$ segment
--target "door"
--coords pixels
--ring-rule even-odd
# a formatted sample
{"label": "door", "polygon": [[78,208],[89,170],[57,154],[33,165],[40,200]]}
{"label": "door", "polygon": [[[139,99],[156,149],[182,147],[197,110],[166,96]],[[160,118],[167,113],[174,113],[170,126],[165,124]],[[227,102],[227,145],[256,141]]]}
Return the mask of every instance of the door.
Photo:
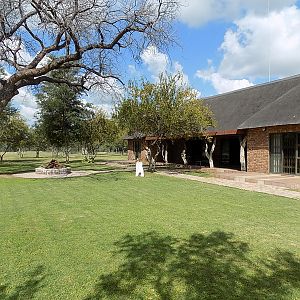
{"label": "door", "polygon": [[282,148],[283,154],[283,173],[291,174],[295,174],[296,172],[296,137],[297,137],[296,133],[285,133],[287,134],[283,134],[282,142],[283,146]]}
{"label": "door", "polygon": [[139,140],[134,140],[133,143],[133,147],[134,151],[135,159],[137,159],[141,157],[141,141]]}
{"label": "door", "polygon": [[285,133],[281,134],[270,134],[270,173],[300,174],[300,133]]}
{"label": "door", "polygon": [[273,173],[282,173],[282,135],[280,134],[271,134],[270,137],[270,172]]}
{"label": "door", "polygon": [[300,133],[297,134],[297,139],[296,154],[296,174],[299,175],[300,175]]}

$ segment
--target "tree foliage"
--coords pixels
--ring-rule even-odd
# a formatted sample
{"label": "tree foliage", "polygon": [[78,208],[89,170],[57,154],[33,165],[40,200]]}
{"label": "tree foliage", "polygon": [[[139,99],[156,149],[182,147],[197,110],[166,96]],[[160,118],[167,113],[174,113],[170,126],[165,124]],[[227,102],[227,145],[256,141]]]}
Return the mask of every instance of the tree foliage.
{"label": "tree foliage", "polygon": [[158,141],[163,138],[174,139],[183,137],[187,138],[201,135],[207,127],[211,126],[214,122],[212,113],[197,96],[197,92],[190,87],[183,83],[181,75],[180,74],[173,76],[161,76],[159,82],[155,84],[143,81],[139,84],[133,82],[129,85],[127,97],[116,107],[116,114],[120,123],[127,128],[129,134],[133,134],[137,132],[141,132],[146,135],[150,135],[156,137]]}
{"label": "tree foliage", "polygon": [[32,128],[30,128],[29,134],[30,140],[29,142],[30,148],[34,149],[34,151],[36,152],[36,156],[38,159],[40,151],[44,151],[46,150],[48,146],[48,142],[40,122],[36,122]]}
{"label": "tree foliage", "polygon": [[2,163],[3,158],[7,151],[11,150],[11,151],[21,147],[23,143],[27,141],[29,132],[28,126],[16,109],[8,105],[0,114],[0,142],[1,154],[0,158]]}
{"label": "tree foliage", "polygon": [[[0,0],[0,63],[10,68],[12,75],[5,79],[0,78],[0,111],[4,108],[21,87],[35,85],[44,82],[64,83],[77,86],[83,86],[88,89],[97,84],[102,84],[108,78],[120,78],[118,65],[120,56],[129,55],[135,58],[139,57],[139,53],[149,45],[156,46],[161,49],[168,45],[173,39],[171,28],[171,23],[177,14],[178,4],[176,0],[71,0]],[[80,68],[80,78],[74,81],[52,77],[51,71],[61,69],[75,68]],[[49,59],[50,55],[54,59]]]}
{"label": "tree foliage", "polygon": [[[212,113],[208,107],[204,105],[202,101],[198,99],[196,91],[184,83],[181,74],[173,76],[161,75],[158,83],[153,84],[146,81],[139,83],[130,83],[127,96],[116,108],[116,116],[123,127],[127,128],[129,134],[141,133],[145,135],[155,137],[153,144],[160,150],[160,145],[164,139],[172,139],[197,137],[202,135],[206,128],[213,125],[214,121]],[[158,152],[155,154],[157,158]]]}
{"label": "tree foliage", "polygon": [[82,122],[81,135],[81,141],[83,149],[83,154],[88,162],[93,162],[101,145],[113,143],[117,136],[119,131],[118,127],[116,123],[113,119],[109,119],[106,114],[103,110],[88,109],[86,112],[86,119]]}
{"label": "tree foliage", "polygon": [[[64,151],[67,162],[69,159],[69,155],[71,146],[80,139],[81,123],[85,116],[85,107],[79,98],[80,94],[77,90],[65,84],[51,83],[44,83],[41,88],[37,96],[39,108],[39,120],[40,128],[50,145],[58,150],[61,149]],[[71,80],[76,75],[74,71],[68,70],[61,70],[53,72],[52,77],[57,78],[65,77]]]}

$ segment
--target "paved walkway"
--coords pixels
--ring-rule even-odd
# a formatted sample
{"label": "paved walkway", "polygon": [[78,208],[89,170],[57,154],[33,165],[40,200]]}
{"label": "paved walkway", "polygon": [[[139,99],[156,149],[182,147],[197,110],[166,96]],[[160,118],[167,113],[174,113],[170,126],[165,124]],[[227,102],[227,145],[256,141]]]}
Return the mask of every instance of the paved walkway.
{"label": "paved walkway", "polygon": [[78,177],[87,176],[95,174],[104,173],[108,173],[112,171],[110,170],[92,171],[88,170],[90,171],[72,171],[71,173],[67,174],[56,174],[54,175],[40,174],[33,172],[20,173],[9,175],[10,176],[22,178],[38,179],[39,178],[63,178]]}
{"label": "paved walkway", "polygon": [[178,172],[159,171],[158,174],[166,176],[174,177],[183,179],[196,181],[205,183],[214,184],[246,190],[251,191],[260,192],[280,196],[296,199],[300,199],[300,192],[290,190],[284,187],[267,185],[261,182],[257,182],[255,183],[239,181],[232,180],[213,177],[203,177],[185,174],[177,173]]}

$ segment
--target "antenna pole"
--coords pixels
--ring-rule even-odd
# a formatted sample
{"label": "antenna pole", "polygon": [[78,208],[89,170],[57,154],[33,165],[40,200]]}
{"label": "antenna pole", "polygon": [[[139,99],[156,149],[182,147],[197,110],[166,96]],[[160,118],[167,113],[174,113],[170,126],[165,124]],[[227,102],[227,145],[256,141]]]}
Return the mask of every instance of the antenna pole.
{"label": "antenna pole", "polygon": [[270,83],[271,80],[271,56],[270,58],[271,54],[271,40],[270,23],[270,0],[267,1],[268,5],[267,7],[268,11],[268,15],[269,31],[269,37],[268,54],[268,79]]}

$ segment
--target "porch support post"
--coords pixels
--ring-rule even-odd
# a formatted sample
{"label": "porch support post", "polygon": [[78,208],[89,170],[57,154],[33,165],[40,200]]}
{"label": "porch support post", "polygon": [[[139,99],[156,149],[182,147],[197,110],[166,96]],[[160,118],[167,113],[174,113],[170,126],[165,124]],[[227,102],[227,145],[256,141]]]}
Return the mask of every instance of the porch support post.
{"label": "porch support post", "polygon": [[168,164],[168,144],[166,141],[165,144],[162,144],[162,151],[161,151],[163,159],[166,164]]}
{"label": "porch support post", "polygon": [[215,151],[216,141],[216,137],[214,137],[213,140],[212,146],[209,152],[208,149],[208,143],[206,140],[205,154],[207,158],[209,161],[210,168],[214,168],[213,155],[214,149]]}
{"label": "porch support post", "polygon": [[246,137],[240,137],[240,157],[241,171],[246,171],[246,159],[245,150],[247,139]]}

